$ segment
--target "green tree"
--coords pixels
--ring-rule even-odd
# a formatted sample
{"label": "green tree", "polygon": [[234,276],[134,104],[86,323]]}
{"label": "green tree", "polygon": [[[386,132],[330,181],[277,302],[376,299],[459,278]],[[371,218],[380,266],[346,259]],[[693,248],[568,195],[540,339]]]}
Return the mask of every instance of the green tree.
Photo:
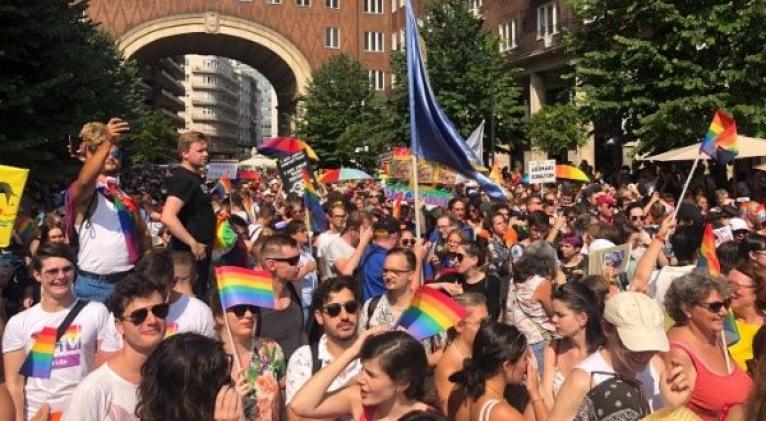
{"label": "green tree", "polygon": [[[320,157],[322,166],[339,166],[356,164],[370,170],[376,168],[376,156],[390,146],[392,137],[386,126],[391,118],[385,104],[385,100],[377,96],[371,87],[367,72],[359,61],[346,54],[339,54],[314,71],[296,117],[297,135],[312,146]],[[355,153],[356,148],[368,148],[364,153]]]}
{"label": "green tree", "polygon": [[178,134],[172,121],[158,110],[152,110],[139,120],[143,126],[141,130],[135,134],[126,136],[125,140],[120,143],[122,149],[126,151],[130,165],[164,164],[177,160],[176,154]]}
{"label": "green tree", "polygon": [[555,155],[570,149],[574,149],[585,144],[587,140],[587,132],[584,127],[585,123],[576,105],[572,103],[561,103],[546,106],[527,120],[527,134],[533,146]]}
{"label": "green tree", "polygon": [[[494,114],[497,144],[511,144],[512,139],[521,139],[520,132],[523,128],[524,109],[520,99],[521,91],[514,79],[518,70],[506,68],[507,56],[499,51],[500,39],[483,28],[483,20],[472,13],[468,0],[438,0],[426,7],[427,18],[420,32],[425,43],[424,50],[431,85],[443,109],[463,135],[467,136],[484,120],[489,124]],[[390,100],[392,108],[397,110],[398,124],[394,129],[399,136],[409,137],[407,113],[407,83],[406,62],[402,53],[392,55],[392,67],[397,83]],[[489,136],[485,136],[485,143],[489,142]],[[484,150],[490,150],[487,143]]]}
{"label": "green tree", "polygon": [[5,0],[0,3],[0,128],[0,161],[7,164],[32,168],[31,177],[43,178],[58,177],[61,173],[55,170],[76,162],[65,158],[67,154],[62,140],[65,133],[76,134],[83,123],[94,120],[105,121],[113,115],[132,119],[141,106],[136,68],[124,62],[113,41],[108,35],[98,31],[94,23],[83,18],[88,2],[73,2],[66,0],[40,0],[32,2],[14,2]]}
{"label": "green tree", "polygon": [[737,0],[726,2],[714,0],[687,1],[675,0],[572,0],[572,4],[581,23],[569,36],[574,57],[572,62],[584,97],[583,111],[594,123],[598,130],[630,140],[640,139],[641,151],[658,151],[699,141],[705,132],[715,109],[719,107],[733,113],[741,133],[763,135],[766,130],[766,33],[761,26],[766,19],[766,5],[763,1]]}

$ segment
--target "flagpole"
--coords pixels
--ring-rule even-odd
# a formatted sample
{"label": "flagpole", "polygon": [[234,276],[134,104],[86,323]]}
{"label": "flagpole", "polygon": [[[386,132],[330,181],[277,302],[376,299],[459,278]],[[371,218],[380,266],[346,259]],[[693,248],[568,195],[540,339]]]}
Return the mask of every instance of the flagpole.
{"label": "flagpole", "polygon": [[679,211],[682,201],[686,193],[691,180],[695,172],[697,166],[701,157],[701,152],[698,152],[697,156],[693,163],[691,170],[683,187],[682,191],[678,200],[675,207],[674,211],[672,215],[672,220],[675,220]]}
{"label": "flagpole", "polygon": [[224,322],[228,337],[229,338],[233,353],[233,355],[237,370],[236,369],[237,374],[242,370],[242,366],[236,344],[233,339],[233,337],[229,326],[228,319],[226,312],[226,308],[223,308],[223,302],[221,301],[222,308],[224,313],[223,316]]}
{"label": "flagpole", "polygon": [[727,370],[727,375],[731,373],[731,363],[730,358],[726,344],[725,329],[720,332],[721,338],[723,351],[724,353]]}

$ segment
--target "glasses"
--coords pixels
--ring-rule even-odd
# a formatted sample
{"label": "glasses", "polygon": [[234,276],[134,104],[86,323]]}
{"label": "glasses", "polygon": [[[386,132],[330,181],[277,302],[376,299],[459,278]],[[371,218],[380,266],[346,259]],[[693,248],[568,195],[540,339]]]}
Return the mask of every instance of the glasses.
{"label": "glasses", "polygon": [[61,273],[65,275],[69,275],[73,273],[75,267],[71,266],[64,266],[66,267],[46,270],[43,273],[43,275],[49,278],[54,278],[57,274]]}
{"label": "glasses", "polygon": [[465,254],[459,253],[455,253],[454,256],[457,262],[462,262],[466,256]]}
{"label": "glasses", "polygon": [[407,247],[414,246],[416,242],[416,240],[414,239],[402,239],[401,242],[402,246]]}
{"label": "glasses", "polygon": [[344,219],[348,216],[345,214],[341,214],[339,215],[332,215],[333,218]]}
{"label": "glasses", "polygon": [[453,228],[452,227],[452,225],[437,225],[437,228],[441,230],[445,230]]}
{"label": "glasses", "polygon": [[225,311],[233,313],[238,319],[243,318],[248,310],[253,315],[259,314],[258,313],[259,308],[256,306],[244,304],[236,305],[229,308]]}
{"label": "glasses", "polygon": [[646,216],[644,215],[631,215],[631,217],[630,217],[632,221],[637,221],[641,220],[642,221],[646,219]]}
{"label": "glasses", "polygon": [[121,160],[123,156],[123,154],[121,151],[117,150],[113,151],[111,151],[109,156],[114,159],[117,160]]}
{"label": "glasses", "polygon": [[355,299],[344,303],[333,303],[328,305],[323,308],[323,311],[331,317],[336,317],[341,314],[341,309],[345,309],[348,314],[355,314],[358,308],[358,303]]}
{"label": "glasses", "polygon": [[719,313],[723,309],[728,309],[731,304],[731,299],[725,299],[727,300],[707,303],[699,303],[698,306],[704,308],[710,312],[715,314]]}
{"label": "glasses", "polygon": [[272,260],[278,262],[282,262],[286,263],[290,266],[295,266],[299,263],[300,259],[300,255],[294,255],[296,256],[281,258],[283,257],[265,257],[265,259]]}
{"label": "glasses", "polygon": [[739,284],[735,282],[730,282],[729,284],[732,290],[736,292],[740,290],[741,289],[752,289],[756,288],[756,285],[745,285]]}
{"label": "glasses", "polygon": [[135,325],[141,325],[147,318],[150,311],[153,316],[160,319],[164,319],[167,317],[169,310],[169,303],[162,303],[156,305],[135,310],[126,316],[122,317],[121,320],[130,322]]}
{"label": "glasses", "polygon": [[382,274],[384,275],[388,273],[391,273],[398,276],[412,272],[412,270],[408,269],[404,270],[389,268],[383,268],[382,270]]}

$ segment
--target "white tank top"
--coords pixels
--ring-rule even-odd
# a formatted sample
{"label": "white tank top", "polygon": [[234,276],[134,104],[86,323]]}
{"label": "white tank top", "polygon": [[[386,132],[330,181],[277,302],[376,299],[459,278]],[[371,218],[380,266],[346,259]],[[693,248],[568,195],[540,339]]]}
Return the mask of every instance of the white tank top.
{"label": "white tank top", "polygon": [[96,209],[84,225],[75,227],[79,234],[78,269],[102,275],[127,271],[134,267],[130,262],[126,243],[119,220],[116,208],[101,194],[96,192]]}

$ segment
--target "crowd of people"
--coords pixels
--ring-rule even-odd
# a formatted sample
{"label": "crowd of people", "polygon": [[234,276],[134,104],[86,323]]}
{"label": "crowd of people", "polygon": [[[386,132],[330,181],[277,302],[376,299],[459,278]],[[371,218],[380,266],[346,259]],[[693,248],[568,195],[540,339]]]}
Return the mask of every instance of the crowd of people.
{"label": "crowd of people", "polygon": [[[314,232],[302,198],[285,194],[277,172],[261,171],[258,179],[238,180],[231,192],[215,189],[204,173],[209,156],[205,135],[191,131],[178,136],[178,166],[127,170],[120,147],[127,123],[116,119],[84,125],[76,155],[83,164],[75,180],[29,191],[23,212],[36,226],[31,236],[15,233],[13,246],[2,251],[0,317],[3,361],[0,379],[0,420],[237,420],[440,420],[475,421],[524,420],[766,420],[766,204],[765,174],[738,163],[732,177],[714,164],[694,175],[686,197],[678,200],[686,174],[681,167],[643,163],[599,175],[585,163],[580,166],[594,181],[524,184],[518,174],[505,170],[503,176],[510,200],[499,204],[471,185],[452,185],[452,198],[445,208],[402,202],[386,194],[385,181],[367,180],[318,185],[328,224],[324,232]],[[396,326],[420,287],[435,288],[452,297],[467,314],[449,330],[419,341]],[[218,293],[214,268],[223,265],[260,269],[272,276],[275,308],[240,305],[224,308]],[[706,225],[715,229],[720,274],[698,264]],[[236,245],[224,251],[215,250],[218,219],[227,217],[236,234]],[[47,376],[34,371],[47,355],[50,362]],[[624,250],[618,257],[603,258],[610,250]]]}

